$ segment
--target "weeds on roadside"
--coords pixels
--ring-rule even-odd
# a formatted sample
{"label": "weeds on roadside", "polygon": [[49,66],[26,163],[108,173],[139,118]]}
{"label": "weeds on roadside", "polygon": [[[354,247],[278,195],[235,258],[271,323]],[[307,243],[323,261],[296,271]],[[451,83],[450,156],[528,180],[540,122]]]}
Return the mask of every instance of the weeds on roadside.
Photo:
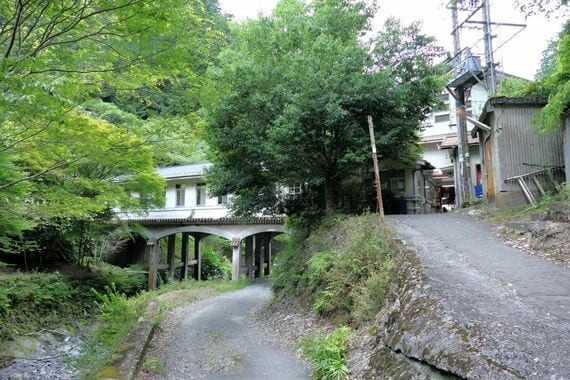
{"label": "weeds on roadside", "polygon": [[[368,214],[355,217],[338,216],[332,222],[329,217],[328,221],[302,241],[294,235],[290,242],[289,249],[277,257],[273,284],[278,296],[290,294],[298,296],[304,301],[312,305],[314,311],[321,315],[329,317],[340,323],[356,325],[372,320],[383,304],[392,278],[392,274],[400,249],[392,232],[384,226],[378,215]],[[298,236],[307,236],[301,232]]]}
{"label": "weeds on roadside", "polygon": [[146,373],[152,374],[156,374],[160,375],[164,374],[164,365],[163,361],[159,358],[155,356],[147,356],[141,368],[142,371]]}
{"label": "weeds on roadside", "polygon": [[348,344],[351,334],[351,329],[347,327],[341,327],[330,334],[321,334],[311,338],[303,339],[300,344],[304,357],[309,361],[313,369],[312,378],[320,380],[341,380],[345,379],[348,373],[347,360],[348,348]]}
{"label": "weeds on roadside", "polygon": [[549,193],[540,200],[536,206],[528,205],[524,205],[505,208],[488,208],[484,209],[482,216],[493,224],[501,224],[518,218],[522,218],[548,211],[556,204],[559,203],[565,204],[567,208],[570,208],[570,186],[563,184],[559,192]]}

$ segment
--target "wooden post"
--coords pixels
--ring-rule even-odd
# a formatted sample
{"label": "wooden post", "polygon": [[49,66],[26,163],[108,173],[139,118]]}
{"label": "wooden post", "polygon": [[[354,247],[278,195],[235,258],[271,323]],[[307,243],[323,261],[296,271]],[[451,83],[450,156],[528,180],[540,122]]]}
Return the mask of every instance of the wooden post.
{"label": "wooden post", "polygon": [[159,247],[159,241],[155,241],[149,240],[146,247],[146,253],[148,256],[148,290],[151,291],[156,290],[157,286],[158,275],[158,269]]}
{"label": "wooden post", "polygon": [[195,234],[193,235],[194,243],[194,260],[196,260],[196,264],[194,266],[194,276],[195,280],[200,281],[201,279],[201,249],[200,242],[201,244],[202,235],[200,234]]}
{"label": "wooden post", "polygon": [[189,233],[182,233],[181,252],[181,256],[183,265],[181,269],[181,279],[182,281],[187,279],[188,275],[188,263],[189,259],[188,250],[189,237]]}
{"label": "wooden post", "polygon": [[174,277],[175,265],[175,246],[176,236],[177,235],[173,234],[168,236],[167,257],[168,271],[168,275],[169,279],[173,279]]}
{"label": "wooden post", "polygon": [[381,187],[381,181],[379,173],[379,169],[377,157],[374,128],[372,116],[368,115],[368,121],[370,136],[372,151],[372,156],[374,167],[375,180],[376,184],[377,200],[378,211],[383,219],[384,216],[384,212],[382,196]]}
{"label": "wooden post", "polygon": [[245,258],[247,271],[247,277],[252,280],[255,276],[254,263],[254,253],[253,236],[247,236],[245,242],[246,250],[246,254]]}
{"label": "wooden post", "polygon": [[261,236],[262,235],[258,234],[254,236],[254,257],[256,269],[255,272],[255,277],[258,278],[262,277],[263,271],[263,264],[262,247],[262,243]]}
{"label": "wooden post", "polygon": [[233,238],[231,242],[232,250],[232,281],[236,281],[239,280],[240,263],[241,251],[241,239],[239,238]]}

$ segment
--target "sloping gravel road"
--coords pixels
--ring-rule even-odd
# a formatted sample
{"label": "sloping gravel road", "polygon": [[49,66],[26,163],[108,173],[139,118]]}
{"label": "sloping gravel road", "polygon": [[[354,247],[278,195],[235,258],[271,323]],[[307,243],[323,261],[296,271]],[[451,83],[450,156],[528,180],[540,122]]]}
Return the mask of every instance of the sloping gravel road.
{"label": "sloping gravel road", "polygon": [[400,237],[416,251],[429,281],[430,292],[436,295],[442,307],[460,324],[473,331],[472,345],[498,366],[502,366],[516,378],[559,379],[570,379],[570,271],[551,263],[529,255],[504,244],[487,224],[464,215],[450,214],[432,214],[428,215],[393,216],[387,217],[387,222],[395,227]]}
{"label": "sloping gravel road", "polygon": [[268,284],[255,284],[239,291],[229,293],[213,298],[167,313],[152,341],[146,356],[158,358],[165,364],[161,375],[139,374],[140,379],[310,379],[310,369],[290,352],[273,344],[255,324],[254,311],[270,300],[272,293]]}

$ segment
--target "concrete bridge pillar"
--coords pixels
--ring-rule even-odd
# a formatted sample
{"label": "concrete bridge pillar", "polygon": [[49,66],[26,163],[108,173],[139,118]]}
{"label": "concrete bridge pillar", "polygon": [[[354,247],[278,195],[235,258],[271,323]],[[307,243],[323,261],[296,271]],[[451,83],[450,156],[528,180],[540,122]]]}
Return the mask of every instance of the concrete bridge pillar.
{"label": "concrete bridge pillar", "polygon": [[201,242],[202,238],[206,235],[199,233],[195,233],[197,234],[192,234],[194,241],[194,279],[198,281],[202,280],[201,279]]}
{"label": "concrete bridge pillar", "polygon": [[270,273],[270,243],[271,235],[268,233],[263,233],[262,236],[262,246],[263,264],[264,264],[262,273],[262,277],[267,277]]}
{"label": "concrete bridge pillar", "polygon": [[175,252],[176,234],[173,234],[168,236],[167,245],[167,260],[168,276],[169,280],[173,280],[174,278],[176,266],[175,265]]}
{"label": "concrete bridge pillar", "polygon": [[232,250],[232,281],[236,281],[239,280],[239,276],[241,251],[241,239],[239,238],[233,238],[231,242]]}
{"label": "concrete bridge pillar", "polygon": [[271,232],[266,234],[265,245],[265,261],[267,265],[265,269],[265,273],[267,276],[271,275],[272,259],[272,236]]}
{"label": "concrete bridge pillar", "polygon": [[247,272],[247,278],[252,279],[255,277],[255,271],[254,248],[254,240],[253,236],[248,236],[245,240],[245,246],[246,252],[245,257],[245,261]]}
{"label": "concrete bridge pillar", "polygon": [[181,268],[181,280],[183,281],[187,279],[188,273],[189,260],[188,249],[189,238],[190,234],[185,232],[186,233],[182,233],[181,250],[182,267]]}
{"label": "concrete bridge pillar", "polygon": [[262,245],[262,241],[261,234],[258,234],[253,236],[254,242],[254,251],[255,269],[255,273],[254,277],[259,278],[263,276],[263,262]]}
{"label": "concrete bridge pillar", "polygon": [[148,257],[148,290],[156,290],[157,286],[158,278],[159,250],[159,241],[155,240],[149,240],[146,247],[145,251],[145,256]]}

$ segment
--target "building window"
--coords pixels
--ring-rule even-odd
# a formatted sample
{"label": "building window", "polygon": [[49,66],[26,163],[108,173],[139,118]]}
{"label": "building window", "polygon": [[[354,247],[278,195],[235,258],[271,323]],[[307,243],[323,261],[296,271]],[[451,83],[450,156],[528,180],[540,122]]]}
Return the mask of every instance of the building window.
{"label": "building window", "polygon": [[437,115],[435,115],[435,122],[437,123],[441,122],[445,122],[450,121],[450,116],[447,112],[447,114]]}
{"label": "building window", "polygon": [[302,186],[300,182],[289,186],[289,194],[296,196],[296,195],[300,195],[302,191]]}
{"label": "building window", "polygon": [[226,195],[222,196],[218,196],[218,205],[227,205],[228,201],[228,196]]}
{"label": "building window", "polygon": [[285,193],[287,198],[291,199],[301,194],[302,190],[302,186],[301,182],[293,184],[287,186],[286,193]]}
{"label": "building window", "polygon": [[176,207],[183,207],[185,204],[185,186],[180,184],[176,184],[175,186],[176,190]]}
{"label": "building window", "polygon": [[206,188],[205,184],[198,184],[197,186],[196,199],[196,205],[199,206],[205,206],[206,200]]}

